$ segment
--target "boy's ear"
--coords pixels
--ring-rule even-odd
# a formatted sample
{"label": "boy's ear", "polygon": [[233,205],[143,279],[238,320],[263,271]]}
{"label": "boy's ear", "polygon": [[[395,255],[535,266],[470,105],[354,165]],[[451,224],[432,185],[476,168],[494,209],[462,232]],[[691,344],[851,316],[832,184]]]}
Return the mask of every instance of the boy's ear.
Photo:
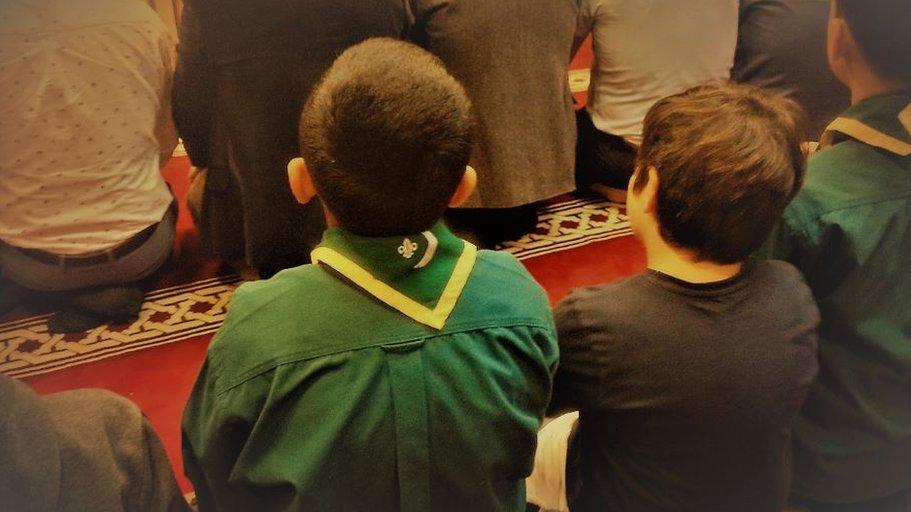
{"label": "boy's ear", "polygon": [[477,184],[477,173],[471,166],[467,166],[460,182],[449,203],[449,207],[458,207],[465,203],[475,191]]}
{"label": "boy's ear", "polygon": [[290,161],[287,168],[290,187],[295,199],[302,204],[306,204],[317,195],[315,187],[311,178],[306,164],[303,158],[298,157]]}
{"label": "boy's ear", "polygon": [[648,175],[648,181],[639,193],[643,207],[644,213],[657,214],[657,199],[659,187],[659,176],[656,167],[649,167],[647,171]]}
{"label": "boy's ear", "polygon": [[837,7],[833,4],[829,21],[827,41],[827,55],[830,67],[838,79],[847,85],[847,74],[849,70],[850,59],[850,55],[853,50],[853,37],[845,19],[836,13]]}

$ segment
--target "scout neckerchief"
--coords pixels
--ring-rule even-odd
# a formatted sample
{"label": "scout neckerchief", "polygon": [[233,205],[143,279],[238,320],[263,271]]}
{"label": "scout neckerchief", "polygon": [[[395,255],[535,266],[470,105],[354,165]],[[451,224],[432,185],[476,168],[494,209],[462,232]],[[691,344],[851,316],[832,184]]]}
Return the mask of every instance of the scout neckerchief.
{"label": "scout neckerchief", "polygon": [[820,140],[821,147],[830,146],[846,136],[868,145],[886,150],[900,156],[911,156],[911,92],[904,91],[879,95],[868,98],[851,107],[832,123],[828,127]]}
{"label": "scout neckerchief", "polygon": [[378,238],[357,236],[337,227],[327,230],[320,245],[312,253],[313,263],[328,266],[377,299],[416,321],[439,330],[443,328],[467,282],[475,263],[477,250],[475,246],[458,238],[441,223],[428,231],[414,235]]}

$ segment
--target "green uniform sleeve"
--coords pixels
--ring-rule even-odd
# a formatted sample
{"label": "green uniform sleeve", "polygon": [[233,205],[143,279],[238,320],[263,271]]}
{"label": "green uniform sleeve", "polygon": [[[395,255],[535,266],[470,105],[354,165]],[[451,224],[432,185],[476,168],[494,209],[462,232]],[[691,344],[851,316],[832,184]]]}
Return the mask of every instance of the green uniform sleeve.
{"label": "green uniform sleeve", "polygon": [[249,486],[244,486],[242,454],[259,415],[265,391],[257,391],[265,377],[259,377],[225,391],[217,389],[217,380],[213,375],[212,363],[208,358],[201,371],[185,409],[182,424],[182,448],[185,473],[195,487],[200,512],[210,511],[241,510],[251,499]]}
{"label": "green uniform sleeve", "polygon": [[[216,482],[225,480],[224,464],[220,467],[211,467],[212,456],[210,446],[214,433],[212,429],[218,430],[217,424],[222,420],[215,418],[218,407],[217,393],[213,389],[213,383],[210,379],[209,364],[208,359],[202,368],[185,409],[182,422],[182,452],[185,475],[193,482],[200,510],[212,510],[216,508],[213,493]],[[231,458],[223,452],[218,458],[223,460]]]}
{"label": "green uniform sleeve", "polygon": [[820,243],[821,226],[818,218],[802,204],[802,196],[798,195],[782,216],[781,220],[772,233],[768,241],[759,254],[762,258],[787,261],[799,269],[804,276],[808,276],[811,270],[818,267],[821,248]]}
{"label": "green uniform sleeve", "polygon": [[857,265],[856,259],[853,255],[857,248],[843,227],[844,223],[850,224],[851,219],[843,215],[839,216],[833,213],[822,217],[803,205],[799,195],[796,201],[788,208],[779,227],[770,241],[770,258],[787,261],[796,267],[802,274],[818,300],[832,292]]}

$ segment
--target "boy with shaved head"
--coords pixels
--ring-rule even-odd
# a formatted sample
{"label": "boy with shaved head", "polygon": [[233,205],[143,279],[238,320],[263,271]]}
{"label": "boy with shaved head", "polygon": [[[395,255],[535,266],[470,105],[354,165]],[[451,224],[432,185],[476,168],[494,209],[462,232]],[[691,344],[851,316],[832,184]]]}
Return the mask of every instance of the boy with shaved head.
{"label": "boy with shaved head", "polygon": [[511,255],[479,250],[454,235],[439,221],[448,206],[461,204],[474,190],[476,172],[467,166],[471,144],[472,122],[470,103],[462,88],[434,56],[410,44],[388,40],[371,40],[349,49],[337,60],[309,100],[301,119],[301,155],[289,165],[291,187],[299,202],[320,195],[329,227],[313,256],[315,264],[287,270],[265,282],[244,284],[238,291],[227,321],[213,342],[184,416],[185,466],[199,494],[200,510],[396,510],[411,511],[524,510],[524,479],[531,471],[536,435],[550,392],[558,352],[547,295]]}

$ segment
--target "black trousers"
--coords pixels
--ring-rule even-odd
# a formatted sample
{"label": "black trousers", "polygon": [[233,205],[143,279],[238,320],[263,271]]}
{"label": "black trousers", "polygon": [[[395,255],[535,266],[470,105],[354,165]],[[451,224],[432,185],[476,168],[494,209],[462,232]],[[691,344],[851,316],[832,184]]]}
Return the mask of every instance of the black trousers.
{"label": "black trousers", "polygon": [[578,133],[576,164],[576,181],[578,189],[584,189],[596,183],[606,185],[613,188],[626,189],[635,167],[636,149],[628,144],[623,138],[600,131],[595,127],[587,110],[582,109],[576,112]]}
{"label": "black trousers", "polygon": [[492,249],[504,241],[515,240],[535,230],[537,223],[538,202],[518,207],[499,209],[449,209],[445,216],[446,223],[456,234],[484,248]]}
{"label": "black trousers", "polygon": [[258,270],[261,277],[267,278],[281,270],[308,263],[310,251],[319,243],[325,224],[322,209],[317,199],[303,206],[295,200],[288,185],[287,162],[299,155],[298,124],[302,99],[306,97],[298,85],[289,86],[289,76],[296,77],[290,69],[287,76],[273,71],[289,65],[280,59],[252,59],[222,67],[217,82],[213,132],[210,139],[209,163],[198,227],[204,244],[217,256],[227,261],[243,259]]}

